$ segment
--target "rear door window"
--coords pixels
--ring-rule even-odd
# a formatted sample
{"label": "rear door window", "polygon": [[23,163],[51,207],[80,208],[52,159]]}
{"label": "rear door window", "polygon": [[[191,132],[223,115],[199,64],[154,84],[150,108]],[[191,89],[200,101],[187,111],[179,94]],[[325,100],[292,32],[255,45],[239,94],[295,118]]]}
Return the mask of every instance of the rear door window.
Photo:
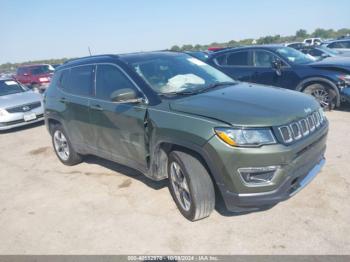
{"label": "rear door window", "polygon": [[23,75],[29,71],[25,68],[18,68],[17,71],[17,75]]}
{"label": "rear door window", "polygon": [[67,69],[62,75],[61,80],[61,85],[64,90],[72,94],[84,96],[92,96],[93,94],[93,88],[94,70],[94,66],[90,65],[86,66],[82,66],[74,67],[70,69],[70,73]]}
{"label": "rear door window", "polygon": [[232,66],[248,66],[249,64],[249,52],[247,51],[243,51],[239,52],[229,53],[227,57],[227,65]]}
{"label": "rear door window", "polygon": [[110,101],[112,93],[120,89],[130,88],[135,90],[137,93],[137,91],[134,85],[124,73],[120,69],[115,66],[111,65],[98,65],[96,75],[96,98],[105,100]]}
{"label": "rear door window", "polygon": [[51,81],[51,85],[54,86],[60,87],[60,83],[62,75],[63,72],[67,70],[62,70],[64,71],[57,71],[54,75]]}
{"label": "rear door window", "polygon": [[249,57],[249,51],[235,51],[237,52],[227,53],[225,54],[217,57],[215,60],[216,60],[217,64],[224,66],[249,66],[251,65]]}

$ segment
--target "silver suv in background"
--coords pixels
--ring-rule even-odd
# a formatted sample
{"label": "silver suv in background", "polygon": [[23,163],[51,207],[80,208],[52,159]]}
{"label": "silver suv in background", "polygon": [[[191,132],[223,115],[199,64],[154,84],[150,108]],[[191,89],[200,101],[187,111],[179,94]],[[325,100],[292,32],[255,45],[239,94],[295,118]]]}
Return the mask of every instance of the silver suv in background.
{"label": "silver suv in background", "polygon": [[0,78],[0,130],[7,130],[12,128],[21,126],[41,121],[43,120],[43,99],[41,95],[34,92],[23,86],[18,82],[8,78]]}
{"label": "silver suv in background", "polygon": [[325,42],[322,45],[329,48],[333,49],[345,54],[350,54],[350,38],[343,38],[345,39],[336,40]]}

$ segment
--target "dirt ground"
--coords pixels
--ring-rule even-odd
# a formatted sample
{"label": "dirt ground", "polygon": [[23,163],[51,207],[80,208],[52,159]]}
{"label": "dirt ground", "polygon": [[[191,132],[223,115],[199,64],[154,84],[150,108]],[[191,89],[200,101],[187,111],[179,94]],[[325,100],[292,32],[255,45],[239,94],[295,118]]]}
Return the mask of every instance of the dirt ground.
{"label": "dirt ground", "polygon": [[323,170],[310,185],[291,199],[276,206],[270,210],[242,215],[234,215],[220,208],[208,218],[194,223],[188,221],[181,216],[172,200],[165,182],[161,183],[152,182],[135,171],[95,157],[88,157],[84,163],[73,167],[66,167],[59,162],[52,149],[50,137],[43,125],[36,125],[0,134],[0,254],[180,254],[350,254],[350,108],[326,113],[331,123],[326,156],[327,162]]}

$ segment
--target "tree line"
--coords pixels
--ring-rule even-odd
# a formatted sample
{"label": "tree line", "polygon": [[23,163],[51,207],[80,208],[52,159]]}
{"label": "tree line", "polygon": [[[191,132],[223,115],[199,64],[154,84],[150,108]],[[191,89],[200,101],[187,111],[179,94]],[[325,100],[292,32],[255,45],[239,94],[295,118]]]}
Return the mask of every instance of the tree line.
{"label": "tree line", "polygon": [[304,29],[300,29],[296,31],[295,35],[287,36],[276,35],[272,36],[267,36],[261,37],[257,39],[250,38],[237,41],[236,40],[232,40],[228,42],[221,43],[215,42],[208,44],[203,45],[197,44],[194,45],[190,44],[186,44],[181,46],[177,45],[172,46],[169,50],[176,51],[195,51],[206,50],[210,47],[236,47],[245,45],[260,44],[286,43],[293,42],[302,42],[306,38],[314,37],[318,37],[324,39],[332,39],[344,36],[350,36],[350,29],[346,28],[340,29],[338,30],[317,28],[313,33],[309,33]]}
{"label": "tree line", "polygon": [[43,60],[29,61],[17,63],[9,63],[1,64],[0,67],[0,73],[3,72],[11,72],[15,71],[17,67],[22,65],[39,64],[48,64],[52,65],[61,64],[65,62],[71,58],[62,58],[60,59],[49,59]]}
{"label": "tree line", "polygon": [[[340,29],[338,30],[317,28],[314,32],[310,33],[303,29],[299,29],[294,35],[290,36],[284,36],[278,35],[261,37],[257,39],[250,38],[237,41],[233,40],[223,43],[219,43],[215,42],[208,44],[204,45],[196,44],[194,45],[190,44],[186,44],[181,46],[177,45],[172,46],[169,50],[176,51],[195,51],[206,50],[210,47],[235,47],[244,45],[259,44],[283,43],[292,42],[297,42],[302,41],[306,38],[313,37],[319,37],[323,39],[331,39],[350,35],[350,29],[346,28]],[[68,58],[63,58],[59,59],[48,59],[44,60],[30,61],[18,63],[6,63],[0,65],[0,72],[12,72],[19,66],[26,64],[61,64],[68,60]]]}

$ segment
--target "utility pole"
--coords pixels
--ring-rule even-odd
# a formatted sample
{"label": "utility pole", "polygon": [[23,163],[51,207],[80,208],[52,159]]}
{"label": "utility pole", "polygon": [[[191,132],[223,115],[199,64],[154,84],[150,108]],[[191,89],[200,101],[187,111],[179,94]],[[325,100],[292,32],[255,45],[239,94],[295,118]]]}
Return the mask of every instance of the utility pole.
{"label": "utility pole", "polygon": [[89,46],[88,45],[88,49],[90,56],[92,56],[91,51]]}

